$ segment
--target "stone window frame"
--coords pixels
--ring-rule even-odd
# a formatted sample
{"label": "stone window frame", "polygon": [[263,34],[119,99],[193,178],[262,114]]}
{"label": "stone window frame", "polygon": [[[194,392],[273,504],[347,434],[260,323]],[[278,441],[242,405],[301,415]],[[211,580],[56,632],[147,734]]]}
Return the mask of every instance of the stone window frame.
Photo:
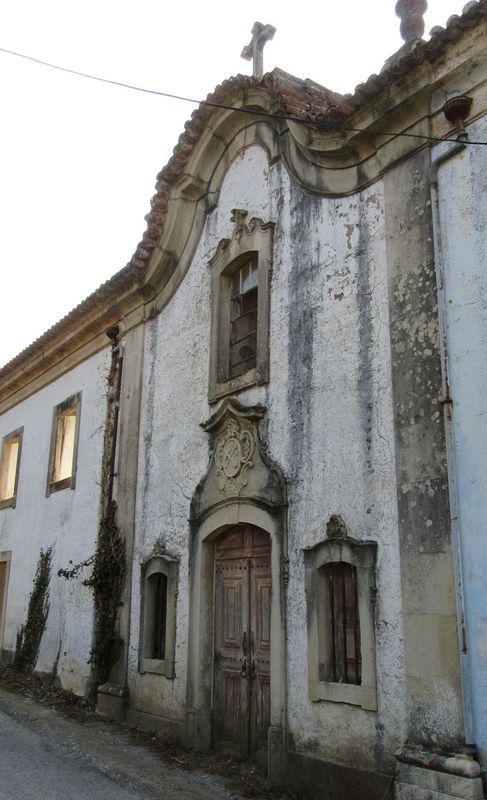
{"label": "stone window frame", "polygon": [[[175,678],[175,657],[176,623],[178,570],[179,566],[178,560],[166,555],[153,555],[141,565],[141,617],[139,655],[139,670],[140,674],[151,673],[162,675],[168,678]],[[165,659],[159,659],[149,658],[143,655],[147,652],[151,626],[149,616],[151,612],[149,598],[148,579],[157,572],[167,577],[166,604]]]}
{"label": "stone window frame", "polygon": [[17,455],[15,473],[13,496],[0,499],[0,509],[9,508],[9,507],[14,508],[16,504],[20,467],[24,427],[21,427],[13,431],[3,437],[0,459],[0,480],[2,480],[3,474],[6,467],[5,462],[7,447],[14,441],[18,441],[19,445]]}
{"label": "stone window frame", "polygon": [[[74,489],[76,482],[79,437],[82,393],[78,392],[67,398],[53,409],[49,460],[46,493],[47,497],[52,493],[68,488]],[[58,420],[63,416],[67,415],[70,411],[74,411],[76,419],[74,438],[71,475],[61,480],[54,480],[55,459],[57,446],[58,424]]]}
{"label": "stone window frame", "polygon": [[[273,234],[274,224],[270,222],[264,223],[261,219],[253,218],[246,224],[247,212],[235,208],[232,212],[232,221],[236,224],[231,239],[221,239],[214,256],[209,263],[211,270],[211,327],[209,389],[209,402],[212,403],[227,395],[236,393],[251,386],[263,384],[269,380],[269,331],[270,309],[270,284],[272,268]],[[258,286],[256,366],[236,377],[229,378],[230,310],[231,280],[236,271],[247,261],[256,257],[258,264]]]}
{"label": "stone window frame", "polygon": [[[305,588],[307,604],[308,651],[308,685],[310,699],[315,702],[324,701],[348,703],[369,710],[377,710],[375,627],[374,613],[375,609],[376,587],[375,573],[377,550],[377,543],[373,541],[357,540],[345,535],[333,536],[304,551],[305,567]],[[325,678],[328,672],[331,653],[329,613],[329,596],[326,566],[342,561],[356,567],[362,669],[360,684],[334,682]]]}

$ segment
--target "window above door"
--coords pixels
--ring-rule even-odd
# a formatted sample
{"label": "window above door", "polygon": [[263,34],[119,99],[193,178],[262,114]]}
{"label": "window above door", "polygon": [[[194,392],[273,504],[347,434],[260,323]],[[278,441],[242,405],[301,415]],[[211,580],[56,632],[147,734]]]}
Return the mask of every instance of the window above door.
{"label": "window above door", "polygon": [[231,238],[220,241],[215,255],[210,263],[212,306],[209,393],[209,401],[213,402],[226,395],[235,393],[252,385],[265,383],[268,379],[269,361],[269,312],[273,225],[254,218],[247,224],[245,220],[247,212],[236,209],[231,213],[235,228]]}

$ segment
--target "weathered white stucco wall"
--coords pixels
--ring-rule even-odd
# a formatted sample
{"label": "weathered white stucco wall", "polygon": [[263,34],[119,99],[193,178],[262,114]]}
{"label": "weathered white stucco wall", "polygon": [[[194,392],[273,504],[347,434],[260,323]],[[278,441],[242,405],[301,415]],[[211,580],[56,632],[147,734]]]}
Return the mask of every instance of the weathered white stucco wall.
{"label": "weathered white stucco wall", "polygon": [[[221,239],[232,235],[231,208],[240,208],[275,224],[270,326],[270,383],[238,393],[243,404],[263,403],[268,411],[260,430],[268,454],[282,467],[289,486],[289,540],[290,572],[287,613],[289,729],[297,750],[365,768],[388,768],[394,748],[400,743],[405,711],[400,612],[400,588],[390,370],[386,265],[382,190],[380,182],[356,197],[330,200],[307,195],[295,184],[281,162],[269,167],[264,149],[251,146],[230,166],[222,186],[218,206],[210,215],[191,267],[178,291],[159,316],[147,324],[142,416],[129,672],[133,707],[183,721],[185,709],[188,612],[188,522],[191,494],[208,467],[208,441],[200,426],[216,408],[207,403],[210,332],[210,288],[208,263]],[[377,657],[378,713],[339,703],[312,703],[308,698],[307,675],[303,665],[307,646],[303,549],[323,540],[327,521],[332,514],[343,516],[351,536],[378,541]],[[137,674],[140,610],[140,563],[150,556],[158,541],[180,561],[177,614],[176,678]]]}
{"label": "weathered white stucco wall", "polygon": [[[84,694],[89,673],[88,659],[90,654],[93,618],[92,594],[80,581],[90,573],[69,581],[57,576],[58,568],[69,567],[69,562],[78,563],[90,556],[95,550],[99,515],[101,458],[106,405],[106,381],[109,351],[104,351],[69,372],[0,417],[0,438],[23,425],[23,439],[16,507],[0,510],[0,551],[12,551],[7,599],[6,620],[3,648],[14,650],[18,628],[25,621],[28,602],[40,550],[52,546],[53,550],[48,623],[42,639],[36,670],[51,673],[58,657],[57,671],[63,687]],[[53,408],[78,391],[82,393],[76,480],[75,488],[46,494]]]}

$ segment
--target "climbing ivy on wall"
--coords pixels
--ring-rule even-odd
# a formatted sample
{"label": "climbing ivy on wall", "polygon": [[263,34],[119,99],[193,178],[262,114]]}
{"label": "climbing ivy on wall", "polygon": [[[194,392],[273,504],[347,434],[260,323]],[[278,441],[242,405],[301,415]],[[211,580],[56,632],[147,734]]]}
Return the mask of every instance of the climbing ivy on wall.
{"label": "climbing ivy on wall", "polygon": [[95,608],[94,638],[90,661],[93,667],[93,682],[95,687],[103,683],[108,679],[110,671],[119,654],[121,642],[117,632],[119,611],[126,570],[126,560],[125,543],[121,537],[116,520],[117,506],[115,500],[110,500],[100,523],[98,544],[94,559],[92,576],[83,583],[93,589]]}
{"label": "climbing ivy on wall", "polygon": [[49,610],[49,587],[51,572],[52,548],[50,547],[45,550],[41,549],[34,579],[34,585],[29,600],[26,622],[18,631],[13,665],[14,669],[24,672],[32,672],[35,667],[42,637],[46,626]]}

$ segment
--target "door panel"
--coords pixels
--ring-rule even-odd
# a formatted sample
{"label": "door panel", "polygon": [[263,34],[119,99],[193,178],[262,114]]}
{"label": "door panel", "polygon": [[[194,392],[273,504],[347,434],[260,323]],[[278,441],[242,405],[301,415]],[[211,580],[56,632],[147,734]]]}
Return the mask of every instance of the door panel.
{"label": "door panel", "polygon": [[265,762],[267,755],[267,733],[270,715],[270,540],[268,534],[250,526],[238,526],[222,536],[215,547],[215,644],[214,667],[213,734],[214,747],[229,753]]}
{"label": "door panel", "polygon": [[243,623],[248,613],[248,593],[247,564],[241,559],[232,558],[216,562],[215,588],[219,601],[216,607],[215,624],[215,664],[214,705],[220,710],[214,721],[214,739],[217,746],[230,753],[246,755],[248,735],[246,730],[248,711],[247,683],[240,676],[243,661],[242,646],[244,630]]}
{"label": "door panel", "polygon": [[270,551],[266,557],[262,555],[251,559],[250,581],[251,585],[251,606],[250,610],[252,651],[251,658],[251,754],[256,761],[266,763],[267,753],[267,731],[269,724],[270,676],[270,592],[271,588],[270,573]]}

